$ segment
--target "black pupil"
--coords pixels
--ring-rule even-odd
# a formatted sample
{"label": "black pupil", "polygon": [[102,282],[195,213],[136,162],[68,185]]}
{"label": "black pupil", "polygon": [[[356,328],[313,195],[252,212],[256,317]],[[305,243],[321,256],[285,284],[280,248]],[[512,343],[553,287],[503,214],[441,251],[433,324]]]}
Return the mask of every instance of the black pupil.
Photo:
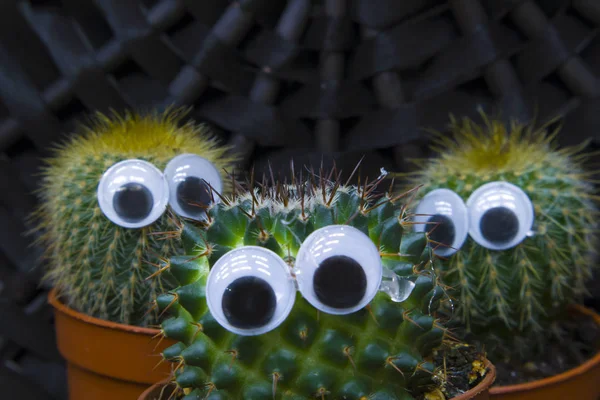
{"label": "black pupil", "polygon": [[188,214],[195,214],[204,212],[203,206],[207,205],[212,201],[209,187],[205,181],[197,177],[185,177],[185,179],[177,185],[177,200],[181,208]]}
{"label": "black pupil", "polygon": [[113,199],[113,207],[115,211],[121,219],[127,222],[137,222],[142,220],[150,214],[153,207],[153,197],[149,189],[140,183],[130,182],[120,187],[115,193]]}
{"label": "black pupil", "polygon": [[276,308],[276,299],[274,291],[266,281],[260,278],[248,276],[236,279],[225,290],[222,300],[222,309],[226,318],[232,326],[242,329],[249,329],[261,327],[269,323],[273,316]]}
{"label": "black pupil", "polygon": [[483,237],[490,242],[496,244],[503,244],[509,242],[514,239],[518,232],[519,228],[519,222],[517,216],[509,209],[505,207],[497,207],[487,210],[480,219],[480,230]]}
{"label": "black pupil", "polygon": [[313,287],[316,295],[320,302],[330,307],[337,308],[349,308],[357,305],[365,295],[367,283],[367,278],[363,269],[359,263],[350,257],[338,255],[325,259],[316,270],[313,279]]}
{"label": "black pupil", "polygon": [[448,246],[451,246],[455,239],[456,234],[455,229],[454,223],[449,217],[442,215],[437,214],[431,217],[428,221],[427,227],[427,231],[429,234],[429,238],[433,241],[444,244]]}

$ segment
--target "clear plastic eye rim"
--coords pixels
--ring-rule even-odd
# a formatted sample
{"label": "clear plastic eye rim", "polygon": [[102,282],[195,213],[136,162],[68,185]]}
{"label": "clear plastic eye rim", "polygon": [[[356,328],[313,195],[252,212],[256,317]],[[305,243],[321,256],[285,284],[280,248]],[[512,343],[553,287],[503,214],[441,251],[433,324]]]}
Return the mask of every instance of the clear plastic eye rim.
{"label": "clear plastic eye rim", "polygon": [[[294,269],[298,289],[306,300],[314,307],[327,314],[342,315],[353,313],[367,306],[375,296],[380,288],[382,280],[383,268],[379,250],[368,236],[358,229],[348,225],[331,225],[319,229],[310,234],[301,245],[296,258]],[[332,256],[337,255],[347,256],[359,263],[365,273],[367,280],[365,293],[362,298],[355,306],[344,308],[335,308],[322,303],[315,292],[313,283],[314,275],[321,262]]]}
{"label": "clear plastic eye rim", "polygon": [[402,302],[408,299],[416,286],[414,282],[406,278],[401,278],[393,271],[387,268],[383,268],[383,272],[382,281],[379,290],[387,294],[393,302]]}
{"label": "clear plastic eye rim", "polygon": [[[260,335],[277,328],[287,317],[293,308],[296,296],[296,289],[291,269],[284,260],[271,250],[257,246],[244,246],[232,250],[221,257],[212,267],[207,278],[206,291],[206,298],[208,307],[211,314],[222,327],[233,333],[244,336]],[[276,298],[276,308],[272,318],[269,323],[260,327],[245,329],[234,326],[228,321],[222,308],[223,296],[226,288],[237,279],[249,276],[254,276],[262,278],[271,286]]]}
{"label": "clear plastic eye rim", "polygon": [[455,235],[453,243],[449,244],[450,247],[440,245],[435,248],[435,253],[443,257],[451,256],[457,252],[464,244],[468,236],[469,230],[469,215],[467,207],[462,198],[455,192],[446,188],[435,189],[425,195],[416,207],[413,221],[418,223],[415,226],[415,232],[425,232],[429,226],[426,222],[434,215],[443,215],[450,219],[454,225]]}
{"label": "clear plastic eye rim", "polygon": [[[514,247],[531,235],[535,217],[534,207],[532,202],[528,195],[519,187],[511,183],[504,181],[495,181],[484,184],[474,191],[466,202],[469,214],[470,225],[469,234],[474,241],[486,249],[499,251],[509,249]],[[512,210],[516,216],[519,224],[518,230],[513,239],[502,244],[495,244],[486,239],[481,232],[480,227],[481,218],[489,208],[502,206]]]}
{"label": "clear plastic eye rim", "polygon": [[[116,163],[107,169],[102,176],[98,184],[97,193],[98,205],[105,216],[112,222],[122,227],[132,229],[145,227],[153,223],[163,215],[168,204],[169,198],[169,189],[167,181],[162,172],[151,163],[140,159],[128,159]],[[113,206],[113,200],[116,190],[128,183],[143,183],[152,195],[153,203],[150,213],[144,218],[138,221],[132,222],[125,221],[116,211]]]}
{"label": "clear plastic eye rim", "polygon": [[[205,214],[199,206],[198,212],[193,214],[183,209],[178,200],[177,195],[178,184],[187,177],[195,177],[203,180],[211,186],[213,190],[220,194],[223,189],[223,185],[220,173],[210,161],[198,155],[189,153],[185,153],[172,158],[165,167],[164,174],[169,184],[170,191],[169,204],[175,213],[183,217],[200,220],[205,219]],[[214,194],[214,203],[218,203],[220,199],[218,195]]]}

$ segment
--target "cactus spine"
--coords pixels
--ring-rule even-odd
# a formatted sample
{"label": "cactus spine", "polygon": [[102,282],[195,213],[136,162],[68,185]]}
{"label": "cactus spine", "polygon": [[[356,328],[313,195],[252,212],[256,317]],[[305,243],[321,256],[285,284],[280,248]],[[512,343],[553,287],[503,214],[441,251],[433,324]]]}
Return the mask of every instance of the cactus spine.
{"label": "cactus spine", "polygon": [[107,219],[98,206],[97,191],[100,178],[109,167],[122,160],[137,159],[148,161],[161,170],[170,159],[181,153],[193,153],[209,159],[220,171],[231,162],[225,155],[225,151],[207,131],[204,127],[188,123],[182,124],[183,112],[169,110],[163,113],[112,115],[96,115],[88,125],[82,128],[82,132],[67,139],[55,148],[43,171],[43,178],[40,192],[41,204],[33,216],[37,230],[42,232],[39,242],[46,248],[45,257],[48,262],[47,280],[56,287],[67,305],[91,316],[122,323],[144,326],[157,322],[155,313],[148,313],[151,304],[157,295],[171,288],[173,281],[165,274],[157,279],[146,281],[155,271],[161,259],[182,251],[176,237],[157,239],[155,232],[174,231],[174,221],[179,217],[166,213],[151,225],[137,229],[128,229],[117,225]]}
{"label": "cactus spine", "polygon": [[[543,337],[548,335],[552,325],[565,311],[569,305],[580,302],[586,293],[586,283],[595,267],[598,210],[593,182],[588,178],[593,174],[585,171],[583,163],[588,156],[582,153],[583,146],[560,149],[553,141],[559,130],[549,133],[546,125],[536,130],[531,126],[513,122],[508,126],[498,120],[490,120],[483,114],[485,125],[479,125],[469,119],[451,120],[451,135],[438,137],[435,148],[439,156],[433,159],[417,160],[418,170],[411,174],[410,181],[422,184],[419,199],[437,189],[450,189],[466,202],[480,186],[493,182],[507,182],[521,189],[528,197],[533,207],[534,220],[531,232],[523,236],[521,241],[513,247],[499,250],[479,243],[470,234],[457,252],[440,262],[444,282],[456,288],[455,295],[459,300],[459,312],[465,325],[491,346],[500,346],[499,355],[516,349],[521,353],[539,346],[543,352]],[[508,229],[501,220],[496,220],[496,230]],[[517,202],[516,215],[528,206]],[[475,219],[471,205],[471,231]]]}
{"label": "cactus spine", "polygon": [[[157,308],[169,315],[162,324],[163,336],[179,341],[163,353],[163,358],[175,364],[174,381],[180,396],[186,399],[279,399],[344,398],[411,399],[444,386],[435,378],[442,367],[431,362],[433,351],[452,338],[435,312],[446,299],[444,287],[430,268],[433,254],[425,234],[412,232],[401,196],[391,192],[375,194],[380,181],[353,186],[344,185],[332,174],[312,174],[310,178],[294,180],[289,184],[282,182],[265,182],[256,189],[235,184],[233,194],[209,210],[207,224],[187,223],[179,225],[187,255],[172,257],[164,267],[176,278],[179,287],[158,297]],[[379,291],[367,306],[354,313],[338,315],[318,311],[302,294],[295,295],[294,305],[284,322],[266,333],[250,336],[236,334],[219,323],[207,306],[207,296],[217,288],[207,285],[208,274],[223,257],[247,245],[269,249],[291,267],[310,234],[320,229],[341,225],[355,227],[375,245],[384,269],[415,284],[409,298],[395,303],[388,292]],[[369,247],[355,248],[349,245],[344,254],[352,258]]]}

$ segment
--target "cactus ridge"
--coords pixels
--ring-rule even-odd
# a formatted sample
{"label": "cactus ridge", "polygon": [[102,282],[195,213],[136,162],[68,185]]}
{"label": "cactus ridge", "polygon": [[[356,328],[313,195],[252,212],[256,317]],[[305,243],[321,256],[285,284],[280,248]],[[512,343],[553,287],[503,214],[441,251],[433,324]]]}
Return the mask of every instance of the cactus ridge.
{"label": "cactus ridge", "polygon": [[[222,202],[209,209],[206,224],[184,221],[180,226],[181,236],[185,244],[186,256],[173,257],[164,265],[177,279],[179,287],[157,298],[156,307],[168,315],[160,327],[164,336],[178,342],[163,352],[163,359],[174,363],[174,379],[178,395],[185,399],[335,399],[411,399],[437,387],[434,377],[440,368],[431,362],[433,351],[453,339],[436,313],[441,303],[449,301],[445,288],[430,267],[435,255],[425,234],[410,232],[410,224],[404,201],[410,198],[414,191],[400,194],[378,189],[384,178],[352,185],[343,184],[334,168],[330,174],[311,172],[307,178],[293,174],[290,180],[264,180],[255,187],[253,177],[247,186],[234,182],[232,196],[222,196]],[[349,315],[333,315],[318,311],[298,291],[292,311],[282,324],[265,334],[254,336],[239,336],[219,325],[208,310],[205,285],[210,269],[218,259],[230,250],[249,245],[265,247],[275,252],[291,266],[304,239],[316,229],[335,224],[351,225],[369,236],[379,250],[384,267],[414,282],[415,288],[409,297],[401,303],[393,302],[388,294],[380,291],[367,307]]]}
{"label": "cactus ridge", "polygon": [[140,115],[131,113],[107,115],[97,114],[74,135],[55,146],[53,156],[48,159],[42,173],[42,183],[39,192],[41,204],[31,217],[35,227],[31,233],[40,233],[35,243],[45,246],[44,257],[48,264],[45,280],[57,288],[67,305],[88,315],[120,323],[144,326],[158,322],[156,313],[149,312],[148,306],[157,296],[173,287],[174,281],[167,274],[146,282],[147,277],[154,272],[161,259],[182,252],[177,236],[159,238],[155,233],[178,230],[175,222],[179,217],[168,212],[148,227],[136,229],[123,228],[109,221],[98,206],[97,189],[100,178],[107,168],[120,161],[135,158],[147,161],[162,170],[168,161],[180,153],[195,153],[213,162],[219,171],[232,162],[205,127],[181,122],[186,110],[168,110],[162,113]]}
{"label": "cactus ridge", "polygon": [[466,201],[475,189],[488,182],[501,181],[510,182],[523,190],[533,202],[535,218],[532,235],[513,248],[501,251],[494,251],[480,245],[469,236],[457,253],[439,263],[444,282],[458,289],[454,293],[459,300],[458,312],[469,330],[500,344],[519,343],[538,343],[521,339],[540,337],[548,333],[549,327],[565,310],[570,304],[580,302],[587,293],[586,283],[591,277],[596,264],[597,248],[597,198],[591,177],[596,172],[586,172],[582,163],[591,156],[582,152],[586,144],[576,147],[560,148],[553,142],[558,130],[548,134],[547,125],[537,129],[514,121],[509,127],[498,120],[490,120],[483,114],[485,125],[479,125],[467,118],[460,121],[452,119],[450,136],[438,136],[435,148],[439,155],[436,159],[418,160],[419,171],[409,174],[409,181],[423,184],[419,197],[439,188],[451,189]]}

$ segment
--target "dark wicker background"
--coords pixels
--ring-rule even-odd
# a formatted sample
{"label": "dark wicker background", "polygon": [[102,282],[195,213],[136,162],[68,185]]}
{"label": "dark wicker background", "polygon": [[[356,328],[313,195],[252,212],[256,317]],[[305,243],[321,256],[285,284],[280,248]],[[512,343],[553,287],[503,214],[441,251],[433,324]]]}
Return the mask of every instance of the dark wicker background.
{"label": "dark wicker background", "polygon": [[526,121],[536,116],[541,122],[556,115],[565,116],[561,143],[574,144],[588,138],[596,139],[600,130],[599,68],[600,64],[600,0],[465,0],[447,1],[425,0],[251,0],[234,2],[225,0],[101,0],[25,1],[1,0],[0,5],[0,321],[0,397],[38,400],[65,398],[64,367],[56,350],[50,310],[46,304],[47,289],[39,286],[38,250],[29,247],[24,218],[35,206],[36,173],[48,145],[73,129],[74,123],[92,111],[163,108],[173,104],[195,106],[190,117],[211,123],[221,138],[244,157],[240,170],[254,164],[259,171],[270,162],[276,170],[285,171],[292,157],[297,164],[335,161],[348,172],[364,153],[364,171],[374,177],[382,166],[390,170],[406,170],[405,157],[426,154],[427,137],[421,127],[445,130],[449,113],[476,117],[478,108]]}

